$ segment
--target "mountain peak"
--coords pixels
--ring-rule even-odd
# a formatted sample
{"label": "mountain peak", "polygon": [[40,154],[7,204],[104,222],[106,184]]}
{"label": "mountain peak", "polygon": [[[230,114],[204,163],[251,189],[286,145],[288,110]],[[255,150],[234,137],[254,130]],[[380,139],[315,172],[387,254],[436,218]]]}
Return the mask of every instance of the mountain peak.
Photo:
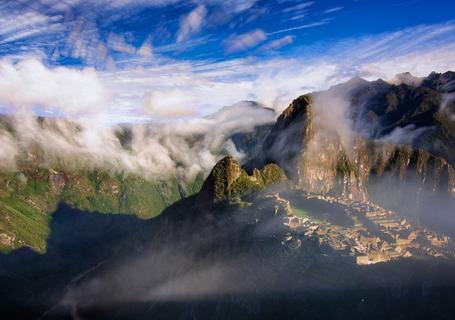
{"label": "mountain peak", "polygon": [[286,180],[286,176],[283,170],[277,164],[269,164],[260,170],[254,170],[252,175],[248,175],[245,170],[241,168],[239,163],[231,156],[227,156],[220,160],[214,167],[205,181],[199,194],[196,202],[198,207],[206,207],[227,200],[239,201],[242,197],[254,192],[258,191],[269,185],[278,184]]}
{"label": "mountain peak", "polygon": [[[311,107],[313,103],[313,97],[309,95],[302,95],[293,101],[282,113],[278,118],[264,142],[261,151],[256,158],[249,162],[246,167],[249,172],[254,168],[261,168],[268,163],[278,163],[284,169],[287,174],[292,172],[293,163],[303,147],[303,139],[307,134],[312,118],[311,113]],[[275,160],[278,159],[287,159],[286,163],[280,163]]]}
{"label": "mountain peak", "polygon": [[414,76],[409,72],[404,72],[395,75],[390,82],[393,84],[404,84],[416,87],[417,86],[421,85],[423,78]]}
{"label": "mountain peak", "polygon": [[440,92],[445,93],[451,93],[455,91],[455,72],[451,71],[448,71],[444,73],[439,73],[433,72],[427,77],[422,81],[422,86],[427,87]]}
{"label": "mountain peak", "polygon": [[210,188],[213,193],[213,199],[215,202],[220,201],[224,198],[234,183],[240,175],[241,171],[240,164],[231,156],[226,156],[215,165],[210,174],[209,177],[204,184],[203,188],[209,184],[211,185]]}
{"label": "mountain peak", "polygon": [[[423,155],[417,156],[413,149],[400,145],[393,145],[384,143],[380,140],[373,140],[365,138],[351,128],[344,126],[336,127],[339,122],[346,121],[349,126],[350,106],[344,111],[349,115],[339,114],[335,114],[335,120],[331,113],[336,112],[331,107],[339,106],[333,103],[342,103],[344,100],[322,99],[326,95],[333,97],[333,87],[328,94],[323,92],[315,94],[314,100],[311,96],[302,96],[293,101],[289,107],[283,111],[264,143],[257,157],[247,165],[250,172],[254,168],[260,168],[269,163],[275,163],[284,169],[288,177],[295,182],[298,187],[308,192],[321,193],[335,193],[343,197],[356,200],[368,200],[368,191],[369,181],[373,180],[375,175],[382,175],[383,170],[399,171],[398,182],[405,184],[405,172],[428,190],[451,190],[451,186],[455,181],[450,176],[454,169],[442,159],[434,156],[422,150],[416,153]],[[416,96],[416,88],[408,87],[413,94],[407,94],[403,96],[407,101]],[[378,90],[377,94],[384,96],[391,90],[401,88],[389,84],[389,91]],[[418,104],[408,104],[410,108],[418,108]],[[437,174],[434,170],[436,166],[441,168]],[[403,113],[404,108],[399,108],[398,112]],[[404,157],[395,157],[396,153]],[[434,182],[429,183],[430,179]]]}

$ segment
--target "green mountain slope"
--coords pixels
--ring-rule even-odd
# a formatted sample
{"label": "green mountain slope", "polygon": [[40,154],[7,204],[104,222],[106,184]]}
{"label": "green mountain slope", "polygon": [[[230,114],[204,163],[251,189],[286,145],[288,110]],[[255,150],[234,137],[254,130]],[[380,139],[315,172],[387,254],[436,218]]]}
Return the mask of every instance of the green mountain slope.
{"label": "green mountain slope", "polygon": [[49,234],[49,223],[52,218],[51,214],[60,202],[64,202],[79,210],[91,212],[133,214],[144,219],[152,218],[160,214],[166,207],[184,197],[191,195],[199,190],[203,181],[203,176],[199,175],[190,183],[183,188],[175,177],[160,181],[147,180],[137,175],[112,174],[102,170],[85,170],[69,171],[40,168],[23,168],[20,172],[10,173],[4,172],[0,174],[0,185],[4,186],[0,191],[0,251],[7,251],[23,246],[27,246],[42,253],[46,247],[46,241]]}

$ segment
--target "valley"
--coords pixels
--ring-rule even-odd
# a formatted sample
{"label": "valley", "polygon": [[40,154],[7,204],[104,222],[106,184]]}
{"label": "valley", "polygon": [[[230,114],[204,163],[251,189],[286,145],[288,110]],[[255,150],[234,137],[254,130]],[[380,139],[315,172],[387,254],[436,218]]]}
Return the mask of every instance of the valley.
{"label": "valley", "polygon": [[409,320],[455,320],[455,56],[455,1],[401,0],[0,0],[0,320]]}

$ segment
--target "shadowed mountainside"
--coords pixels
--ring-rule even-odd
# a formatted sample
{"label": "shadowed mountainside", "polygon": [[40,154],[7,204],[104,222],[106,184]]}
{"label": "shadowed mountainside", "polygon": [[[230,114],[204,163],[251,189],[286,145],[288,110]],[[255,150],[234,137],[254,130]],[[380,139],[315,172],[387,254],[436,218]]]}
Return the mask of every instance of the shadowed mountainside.
{"label": "shadowed mountainside", "polygon": [[303,313],[308,317],[327,318],[342,315],[352,318],[397,319],[404,317],[446,319],[455,313],[450,302],[455,299],[453,261],[433,259],[420,261],[411,259],[371,266],[358,267],[352,260],[320,246],[314,241],[305,241],[301,249],[281,242],[289,230],[281,223],[282,216],[274,214],[274,205],[262,204],[263,209],[251,211],[221,204],[216,209],[216,219],[200,214],[193,197],[181,201],[170,207],[158,218],[146,221],[131,216],[84,213],[62,205],[55,214],[47,251],[43,256],[25,248],[0,257],[0,275],[1,315],[24,319],[81,317],[85,319],[148,319],[151,315],[160,319],[190,318],[203,319],[223,314],[226,319],[245,317],[256,319],[272,316],[290,320]]}

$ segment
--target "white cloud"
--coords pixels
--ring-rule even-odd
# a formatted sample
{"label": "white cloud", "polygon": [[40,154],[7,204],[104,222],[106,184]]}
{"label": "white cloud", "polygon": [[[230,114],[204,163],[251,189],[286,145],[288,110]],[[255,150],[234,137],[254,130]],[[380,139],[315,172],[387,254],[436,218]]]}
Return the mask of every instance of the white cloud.
{"label": "white cloud", "polygon": [[18,152],[15,139],[5,130],[0,130],[0,143],[1,147],[0,150],[0,168],[2,169],[15,168],[16,164],[16,157]]}
{"label": "white cloud", "polygon": [[13,118],[9,118],[10,124],[14,129],[14,138],[5,130],[0,127],[0,166],[15,169],[16,155],[26,155],[32,145],[34,150],[40,150],[40,156],[34,161],[41,161],[42,166],[81,168],[94,168],[101,167],[108,170],[139,174],[146,178],[162,178],[171,175],[179,177],[182,182],[201,172],[207,173],[222,156],[222,151],[229,152],[239,158],[243,156],[235,147],[229,138],[232,134],[252,131],[256,125],[271,124],[277,116],[268,110],[242,103],[207,118],[180,120],[170,123],[139,124],[129,127],[132,138],[127,149],[121,145],[117,134],[124,129],[117,126],[105,126],[98,117],[81,118],[74,121],[69,121],[62,118],[46,118],[40,121],[29,113],[19,114]]}
{"label": "white cloud", "polygon": [[226,52],[231,53],[244,50],[255,47],[257,45],[267,39],[267,36],[262,29],[256,29],[256,30],[246,33],[238,35],[234,35],[229,38],[225,41]]}
{"label": "white cloud", "polygon": [[339,7],[334,7],[326,10],[322,12],[325,14],[333,13],[341,10],[345,8],[342,6],[337,6]]}
{"label": "white cloud", "polygon": [[136,52],[136,48],[127,42],[124,36],[120,34],[110,33],[107,40],[107,46],[112,50],[119,52],[125,53],[132,54]]}
{"label": "white cloud", "polygon": [[[324,54],[310,56],[278,58],[248,58],[234,59],[221,62],[204,61],[182,62],[165,59],[156,65],[111,72],[106,72],[101,74],[103,80],[111,91],[116,93],[115,100],[111,107],[112,110],[119,110],[124,114],[133,113],[143,102],[143,97],[149,92],[157,91],[162,92],[177,90],[189,98],[185,103],[195,111],[195,115],[207,114],[216,110],[224,105],[230,105],[241,100],[255,100],[281,111],[291,100],[299,95],[313,91],[322,90],[356,76],[360,76],[371,80],[379,78],[391,79],[398,73],[409,71],[414,75],[420,77],[428,75],[431,71],[442,72],[452,69],[455,64],[455,40],[441,43],[435,42],[434,36],[450,40],[450,27],[437,25],[430,27],[420,27],[402,32],[352,40],[343,40]],[[393,50],[397,43],[409,49],[404,52]],[[432,46],[422,46],[429,41]],[[428,39],[422,42],[421,38]]]}
{"label": "white cloud", "polygon": [[64,17],[56,16],[51,17],[37,12],[30,11],[28,12],[3,12],[0,16],[0,44],[2,44],[27,38],[38,35],[41,36],[64,31],[64,27],[62,23]]}
{"label": "white cloud", "polygon": [[162,6],[173,5],[181,0],[21,0],[20,2],[29,6],[38,7],[39,5],[57,12],[66,12],[69,10],[79,7],[89,7],[94,6],[99,9],[116,9],[128,7],[158,7]]}
{"label": "white cloud", "polygon": [[271,41],[263,46],[262,49],[265,50],[271,50],[278,49],[293,43],[294,37],[289,35],[288,35],[281,38]]}
{"label": "white cloud", "polygon": [[[76,155],[83,155],[88,165],[108,165],[131,171],[141,170],[150,174],[161,174],[165,172],[194,174],[202,170],[209,170],[218,158],[220,147],[236,152],[225,138],[234,130],[248,130],[252,120],[264,123],[274,121],[270,117],[235,109],[235,117],[219,114],[217,118],[199,118],[222,107],[245,99],[258,101],[280,112],[294,98],[309,91],[322,90],[358,75],[371,79],[381,78],[390,79],[397,73],[410,71],[416,76],[424,76],[432,71],[443,72],[455,66],[453,24],[422,26],[376,36],[342,40],[339,44],[324,50],[324,54],[318,54],[276,58],[243,58],[218,62],[208,61],[179,61],[155,57],[152,63],[141,65],[128,65],[123,69],[100,71],[92,69],[48,68],[37,60],[25,60],[16,64],[6,60],[0,61],[0,103],[27,109],[36,105],[65,114],[74,115],[90,113],[86,119],[78,119],[81,131],[75,134],[63,120],[58,122],[59,136],[51,129],[42,130],[33,120],[23,117],[16,123],[23,135],[19,139],[21,146],[36,142],[46,147],[50,157],[64,157],[70,159]],[[132,119],[149,118],[173,122],[159,125],[137,126],[134,133],[135,137],[131,150],[121,150],[111,128],[102,125],[102,121],[127,122]],[[0,137],[0,142],[7,152],[0,152],[0,160],[11,164],[18,149],[15,141],[4,132]],[[197,118],[188,120],[179,119],[188,116]]]}
{"label": "white cloud", "polygon": [[3,59],[0,63],[0,103],[8,105],[17,109],[29,109],[35,106],[71,115],[96,112],[105,107],[108,99],[108,94],[94,69],[89,68],[81,70],[77,70],[63,67],[49,69],[40,62],[36,60],[25,60],[15,64]]}
{"label": "white cloud", "polygon": [[325,25],[330,22],[330,19],[325,19],[317,22],[305,24],[293,27],[291,27],[275,31],[267,33],[268,35],[272,35],[281,33],[285,33],[293,31],[305,29],[312,28]]}
{"label": "white cloud", "polygon": [[[301,54],[282,58],[252,57],[215,62],[203,60],[181,61],[163,58],[158,52],[154,55],[153,60],[140,58],[133,64],[106,71],[90,71],[98,84],[86,86],[90,88],[103,87],[99,95],[106,106],[101,108],[102,102],[96,102],[97,108],[89,108],[94,103],[79,103],[88,99],[91,95],[83,95],[76,94],[72,84],[67,89],[65,80],[54,86],[57,97],[42,98],[37,96],[33,103],[45,105],[48,109],[71,113],[71,109],[85,110],[92,112],[109,110],[103,119],[113,122],[153,118],[161,114],[161,118],[170,118],[173,112],[175,116],[204,115],[213,112],[225,105],[230,105],[242,100],[256,100],[279,111],[297,96],[311,91],[324,89],[355,76],[360,76],[370,79],[382,78],[391,79],[398,73],[409,71],[416,76],[424,76],[433,71],[441,72],[452,68],[455,64],[455,38],[453,32],[455,24],[419,26],[395,32],[382,34],[375,36],[341,40],[336,44],[329,46],[325,45],[323,52],[307,53],[307,48],[302,48]],[[151,105],[145,97],[154,91],[163,96],[169,91],[169,101],[173,95],[181,97],[173,102],[178,109],[174,112],[170,111],[162,111],[164,103]],[[74,95],[67,107],[62,101],[57,108],[55,102],[65,91]],[[280,39],[265,43],[264,47],[277,46],[290,41],[290,37],[286,36]],[[255,36],[245,38],[233,47],[238,49],[254,43]],[[13,99],[11,93],[22,89],[9,89],[3,93],[4,104],[6,97]],[[24,104],[25,97],[15,97],[15,104]],[[63,69],[78,74],[85,72],[69,68]],[[46,88],[44,82],[37,77],[34,81]],[[27,77],[34,78],[38,74],[32,71]],[[258,30],[259,38],[265,37]],[[14,71],[18,67],[10,64]],[[50,69],[50,74],[54,73],[56,69]],[[4,82],[12,87],[9,81]],[[22,72],[20,78],[26,76]],[[144,43],[150,43],[147,39]],[[22,88],[18,85],[14,88]]]}
{"label": "white cloud", "polygon": [[150,36],[148,37],[139,48],[136,53],[145,58],[149,58],[152,57],[153,53],[153,49]]}
{"label": "white cloud", "polygon": [[189,116],[195,114],[195,110],[192,106],[194,103],[193,97],[187,93],[176,90],[168,90],[166,91],[154,91],[147,94],[144,98],[144,109],[146,114],[154,117],[163,118],[169,118]]}
{"label": "white cloud", "polygon": [[177,34],[177,42],[181,42],[188,39],[191,34],[198,33],[202,28],[207,11],[206,7],[203,5],[199,5],[180,21],[180,26],[179,30]]}
{"label": "white cloud", "polygon": [[380,139],[382,141],[393,144],[401,144],[412,145],[416,138],[420,136],[424,132],[429,129],[426,127],[416,128],[415,125],[408,125],[404,127],[397,127],[393,129],[390,133]]}
{"label": "white cloud", "polygon": [[294,12],[298,11],[299,12],[303,11],[312,6],[315,2],[313,1],[309,1],[307,2],[303,2],[283,9],[283,12],[287,13],[290,12]]}
{"label": "white cloud", "polygon": [[387,79],[392,79],[398,73],[409,71],[415,76],[420,77],[426,76],[433,71],[438,72],[444,72],[449,70],[453,70],[453,66],[455,66],[455,57],[453,53],[455,49],[455,44],[451,44],[443,47],[439,47],[423,52],[412,52],[394,57],[384,57],[375,61],[369,62],[361,65],[358,69],[358,74],[367,79],[374,79],[378,78]]}
{"label": "white cloud", "polygon": [[[254,4],[258,2],[258,0],[216,0],[212,2],[217,2],[222,6],[223,6],[228,9],[229,14],[231,12],[239,13],[249,9],[254,6]],[[210,3],[210,0],[207,2]]]}

